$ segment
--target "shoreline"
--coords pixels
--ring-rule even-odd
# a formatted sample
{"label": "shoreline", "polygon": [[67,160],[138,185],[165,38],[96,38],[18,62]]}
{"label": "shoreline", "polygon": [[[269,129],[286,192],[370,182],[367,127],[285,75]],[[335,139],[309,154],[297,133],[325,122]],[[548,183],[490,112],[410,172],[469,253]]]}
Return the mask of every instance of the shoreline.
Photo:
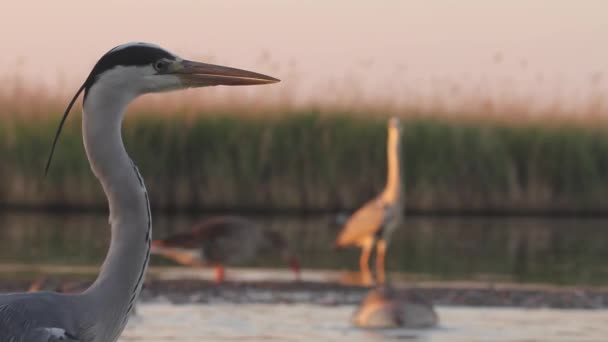
{"label": "shoreline", "polygon": [[[416,218],[537,218],[551,219],[555,218],[574,219],[608,219],[608,209],[562,208],[541,207],[537,208],[469,208],[465,209],[459,208],[437,208],[409,207],[404,210],[404,216]],[[279,208],[271,206],[266,207],[250,206],[227,206],[213,206],[199,207],[195,206],[173,207],[162,207],[155,210],[155,216],[178,217],[183,216],[197,217],[203,215],[217,215],[230,214],[237,212],[250,217],[311,217],[339,215],[353,212],[359,207],[312,207],[308,208],[292,207],[285,207]],[[103,203],[97,204],[51,203],[18,203],[0,202],[0,214],[37,214],[62,216],[63,215],[99,215],[106,216],[108,212],[107,205]]]}
{"label": "shoreline", "polygon": [[[301,281],[294,281],[289,272],[283,270],[240,268],[230,268],[227,282],[218,285],[212,281],[212,271],[173,267],[151,267],[140,298],[144,302],[163,301],[174,304],[203,304],[228,303],[251,304],[255,303],[276,304],[306,304],[330,306],[357,305],[370,288],[357,284],[357,272],[345,272],[304,270]],[[589,310],[608,309],[608,287],[582,286],[562,286],[547,284],[498,281],[462,280],[456,281],[417,280],[399,275],[394,277],[393,286],[409,295],[421,297],[437,306],[503,307],[571,309],[585,309]],[[93,281],[97,267],[54,267],[23,269],[19,273],[14,267],[0,267],[0,292],[26,291],[34,280],[49,275],[59,283],[78,291],[87,287]]]}
{"label": "shoreline", "polygon": [[[271,282],[229,283],[218,285],[205,281],[184,279],[148,282],[142,294],[142,300],[147,301],[164,300],[175,304],[192,303],[220,303],[225,302],[247,304],[251,303],[282,304],[307,304],[331,306],[348,305],[358,305],[369,289],[368,287],[326,283],[305,282],[297,283]],[[399,286],[397,290],[414,297],[421,297],[437,306],[503,307],[516,307],[534,309],[546,308],[561,309],[586,309],[591,310],[608,309],[608,290],[570,289],[531,289],[512,287],[472,287],[417,285],[412,286]]]}

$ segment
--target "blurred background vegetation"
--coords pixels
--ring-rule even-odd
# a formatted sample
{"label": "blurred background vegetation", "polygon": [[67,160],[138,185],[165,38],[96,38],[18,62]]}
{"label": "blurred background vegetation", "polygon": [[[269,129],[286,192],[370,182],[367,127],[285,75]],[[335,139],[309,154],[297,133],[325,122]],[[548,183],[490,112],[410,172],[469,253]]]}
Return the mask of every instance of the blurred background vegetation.
{"label": "blurred background vegetation", "polygon": [[[608,110],[602,95],[596,92],[586,105],[573,109],[555,102],[539,109],[519,101],[482,96],[448,106],[442,97],[403,106],[359,103],[351,98],[336,104],[294,106],[290,101],[261,94],[247,96],[236,88],[222,94],[208,88],[200,93],[190,92],[146,96],[131,105],[123,126],[124,143],[145,178],[154,215],[154,234],[159,237],[189,229],[198,219],[219,213],[253,216],[265,227],[280,230],[302,258],[305,269],[357,270],[358,249],[335,252],[330,247],[341,225],[335,223],[383,190],[386,174],[386,119],[395,114],[403,119],[403,172],[407,219],[392,241],[386,268],[410,279],[539,282],[575,285],[605,285],[608,275],[604,261],[607,256],[608,172]],[[44,176],[44,165],[69,93],[32,87],[14,79],[0,94],[0,227],[2,271],[14,278],[15,270],[28,270],[24,265],[96,265],[103,259],[109,238],[106,199],[91,172],[82,146],[80,100],[75,106],[63,130],[49,173]],[[258,259],[244,266],[284,267],[279,259]],[[173,265],[169,261],[153,258],[153,265]]]}
{"label": "blurred background vegetation", "polygon": [[[379,192],[384,185],[386,168],[386,118],[390,113],[355,113],[318,109],[277,112],[267,117],[223,110],[184,114],[180,112],[160,114],[161,110],[139,108],[134,115],[128,115],[122,132],[128,151],[144,173],[152,204],[156,210],[181,211],[215,210],[219,209],[305,212],[351,210]],[[514,121],[452,117],[445,115],[410,115],[399,113],[404,119],[403,154],[407,209],[413,212],[442,213],[595,213],[608,211],[608,202],[603,200],[608,188],[608,126],[566,120],[549,123],[538,120]],[[88,166],[81,141],[80,114],[73,113],[63,132],[49,174],[43,177],[44,165],[61,112],[57,111],[52,115],[33,119],[16,116],[0,123],[0,204],[10,207],[52,208],[105,208],[105,199]]]}

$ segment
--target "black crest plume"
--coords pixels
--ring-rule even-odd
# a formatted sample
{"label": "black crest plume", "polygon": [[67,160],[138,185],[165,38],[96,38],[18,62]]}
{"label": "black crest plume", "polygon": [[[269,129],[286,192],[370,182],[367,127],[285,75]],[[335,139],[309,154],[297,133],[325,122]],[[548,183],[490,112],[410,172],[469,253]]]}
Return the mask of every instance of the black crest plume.
{"label": "black crest plume", "polygon": [[47,162],[45,168],[45,175],[47,174],[49,169],[56,145],[64,124],[71,109],[76,100],[82,91],[85,89],[86,83],[84,83],[78,90],[70,102],[67,108],[64,113],[57,131],[53,141]]}

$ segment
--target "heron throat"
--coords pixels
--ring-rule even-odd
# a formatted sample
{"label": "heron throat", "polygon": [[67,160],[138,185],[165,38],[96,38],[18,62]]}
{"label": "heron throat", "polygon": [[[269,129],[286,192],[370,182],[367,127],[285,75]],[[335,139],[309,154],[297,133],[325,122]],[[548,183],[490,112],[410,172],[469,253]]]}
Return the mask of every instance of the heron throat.
{"label": "heron throat", "polygon": [[83,119],[83,135],[85,150],[93,172],[100,182],[108,200],[109,212],[109,221],[111,228],[111,240],[107,256],[103,263],[98,277],[90,288],[84,293],[90,305],[97,309],[92,310],[89,319],[94,321],[93,325],[96,335],[96,341],[116,341],[125,327],[130,313],[141,290],[149,259],[152,223],[148,195],[142,178],[137,168],[126,152],[121,135],[121,125],[125,109],[134,96],[108,88],[94,86],[85,101]]}

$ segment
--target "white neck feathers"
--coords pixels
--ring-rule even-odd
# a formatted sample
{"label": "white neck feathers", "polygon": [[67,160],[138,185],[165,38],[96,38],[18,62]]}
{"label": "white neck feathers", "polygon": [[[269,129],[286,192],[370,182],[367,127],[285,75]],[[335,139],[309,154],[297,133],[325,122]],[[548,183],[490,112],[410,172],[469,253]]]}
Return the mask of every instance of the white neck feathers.
{"label": "white neck feathers", "polygon": [[137,96],[137,92],[121,87],[117,88],[106,82],[98,82],[90,89],[84,104],[83,125],[84,146],[93,172],[99,180],[108,199],[110,213],[109,220],[111,227],[111,244],[97,280],[84,294],[96,308],[101,317],[94,317],[96,324],[94,328],[102,341],[115,341],[123,330],[130,311],[141,290],[149,258],[151,234],[151,218],[147,192],[140,174],[124,148],[121,135],[121,124],[125,110],[129,102]]}

